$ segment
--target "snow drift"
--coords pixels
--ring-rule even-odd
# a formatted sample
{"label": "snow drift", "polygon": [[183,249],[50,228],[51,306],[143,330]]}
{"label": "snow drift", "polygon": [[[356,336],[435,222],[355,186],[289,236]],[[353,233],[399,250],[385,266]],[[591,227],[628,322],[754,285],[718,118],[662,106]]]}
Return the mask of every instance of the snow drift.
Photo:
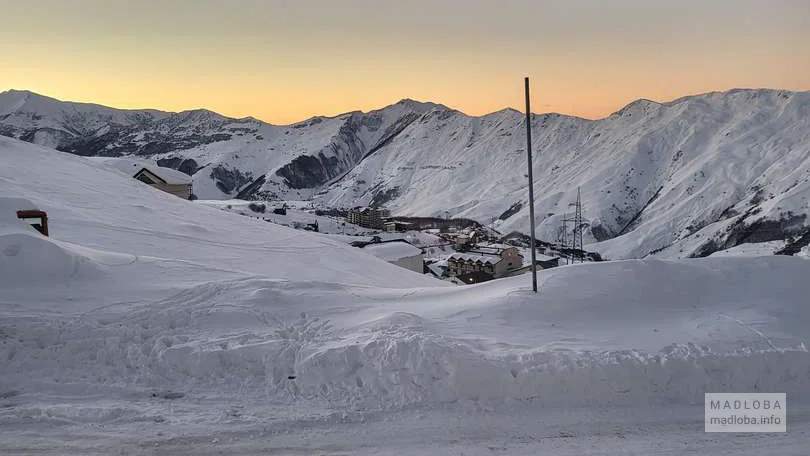
{"label": "snow drift", "polygon": [[[174,391],[193,396],[210,395],[288,403],[307,401],[345,407],[372,409],[463,402],[535,401],[546,406],[651,406],[669,403],[700,404],[705,391],[781,391],[801,395],[810,392],[810,356],[804,346],[810,315],[800,294],[809,291],[805,286],[769,298],[775,288],[787,287],[810,267],[806,261],[777,258],[751,265],[743,261],[643,264],[610,263],[586,275],[619,278],[627,289],[678,290],[666,273],[706,285],[693,290],[667,294],[606,295],[605,282],[583,287],[573,299],[567,286],[586,268],[565,268],[544,275],[541,295],[534,297],[514,279],[464,292],[427,289],[410,294],[313,282],[300,284],[256,278],[213,281],[142,303],[113,303],[85,308],[92,295],[72,295],[83,303],[77,307],[53,297],[46,311],[32,313],[27,307],[4,315],[6,342],[2,346],[4,389],[55,388],[55,384],[97,384],[139,391]],[[14,287],[6,287],[4,299],[14,295]]]}
{"label": "snow drift", "polygon": [[64,244],[52,241],[16,217],[16,211],[34,207],[33,203],[23,198],[0,197],[0,284],[11,283],[41,284],[53,281],[64,281],[72,278],[97,276],[100,272],[99,266],[90,258]]}

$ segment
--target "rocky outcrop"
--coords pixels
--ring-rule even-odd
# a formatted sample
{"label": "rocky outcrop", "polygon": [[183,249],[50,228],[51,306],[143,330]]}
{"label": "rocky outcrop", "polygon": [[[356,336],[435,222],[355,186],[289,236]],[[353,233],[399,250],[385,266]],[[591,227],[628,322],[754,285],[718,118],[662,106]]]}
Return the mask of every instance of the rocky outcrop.
{"label": "rocky outcrop", "polygon": [[163,158],[157,160],[158,165],[178,170],[191,176],[198,172],[199,166],[195,160],[191,159],[185,159],[182,157],[172,157],[170,158]]}
{"label": "rocky outcrop", "polygon": [[113,157],[127,155],[151,156],[179,150],[185,150],[217,142],[228,141],[236,134],[256,131],[257,122],[246,119],[241,120],[231,119],[206,110],[199,110],[171,113],[149,110],[120,110],[91,104],[64,102],[26,91],[9,91],[0,94],[0,105],[7,104],[16,108],[0,117],[0,134],[83,156],[106,156]]}
{"label": "rocky outcrop", "polygon": [[252,173],[244,173],[236,169],[228,168],[222,165],[211,168],[210,175],[218,189],[224,193],[229,194],[239,189],[252,181]]}
{"label": "rocky outcrop", "polygon": [[364,116],[360,114],[352,114],[340,128],[338,134],[316,155],[303,155],[295,158],[289,163],[276,171],[276,175],[282,178],[287,185],[294,189],[315,188],[325,184],[334,179],[341,176],[354,167],[366,151],[366,146],[359,137],[360,128],[370,125],[364,122]]}

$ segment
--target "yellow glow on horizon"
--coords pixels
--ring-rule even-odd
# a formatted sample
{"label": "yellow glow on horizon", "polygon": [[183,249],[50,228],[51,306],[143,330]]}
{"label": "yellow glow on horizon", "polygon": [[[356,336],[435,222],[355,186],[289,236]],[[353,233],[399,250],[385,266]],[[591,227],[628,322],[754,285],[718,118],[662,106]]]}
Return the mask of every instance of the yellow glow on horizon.
{"label": "yellow glow on horizon", "polygon": [[359,0],[343,5],[315,0],[307,7],[290,0],[242,0],[239,9],[222,0],[124,2],[95,0],[55,1],[0,0],[0,40],[9,44],[0,55],[0,89],[26,89],[64,100],[96,103],[121,108],[151,108],[172,111],[205,108],[233,117],[251,116],[276,124],[292,123],[316,115],[336,115],[348,111],[377,109],[405,98],[440,103],[472,115],[481,115],[507,107],[523,108],[522,77],[532,77],[534,112],[554,112],[600,119],[639,97],[665,102],[685,95],[740,87],[765,87],[799,90],[810,90],[810,30],[803,20],[810,16],[810,2],[795,0],[718,0],[707,5],[697,0],[669,4],[631,0],[616,0],[607,6],[602,1],[578,0],[563,3],[542,1],[462,2],[457,0],[413,1],[406,4]]}

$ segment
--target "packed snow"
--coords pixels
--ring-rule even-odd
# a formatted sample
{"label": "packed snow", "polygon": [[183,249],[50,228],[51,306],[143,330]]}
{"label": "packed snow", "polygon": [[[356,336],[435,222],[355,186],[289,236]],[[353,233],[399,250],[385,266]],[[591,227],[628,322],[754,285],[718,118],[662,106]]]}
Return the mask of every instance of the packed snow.
{"label": "packed snow", "polygon": [[422,251],[418,248],[406,242],[395,241],[395,242],[376,243],[365,246],[363,250],[379,258],[388,261],[395,261],[404,258],[421,255]]}
{"label": "packed snow", "polygon": [[[807,454],[810,449],[810,357],[805,346],[810,335],[810,261],[789,256],[709,258],[697,260],[634,260],[582,264],[540,271],[538,295],[531,293],[527,275],[462,288],[399,268],[328,236],[299,231],[176,198],[90,160],[0,136],[0,388],[0,453],[5,454],[558,454]],[[787,392],[789,400],[788,434],[751,439],[703,433],[703,392]],[[51,237],[44,237],[12,214],[20,205],[34,205],[48,212]]]}

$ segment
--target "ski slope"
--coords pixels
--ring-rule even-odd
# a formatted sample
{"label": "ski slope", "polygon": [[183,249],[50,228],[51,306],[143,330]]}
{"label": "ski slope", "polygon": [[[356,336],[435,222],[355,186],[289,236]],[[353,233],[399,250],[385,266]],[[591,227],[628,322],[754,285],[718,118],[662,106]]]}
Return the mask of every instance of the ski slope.
{"label": "ski slope", "polygon": [[[736,257],[670,261],[649,259],[583,264],[544,271],[539,275],[540,294],[530,293],[526,275],[462,288],[401,269],[326,236],[298,231],[172,197],[90,160],[6,138],[0,138],[0,360],[0,454],[221,454],[492,454],[595,454],[640,453],[763,454],[808,454],[810,357],[807,352],[810,285],[810,261],[792,256]],[[703,392],[768,391],[789,393],[789,433],[740,443],[729,436],[703,435]],[[44,238],[9,213],[27,200],[49,213],[51,238]]]}

